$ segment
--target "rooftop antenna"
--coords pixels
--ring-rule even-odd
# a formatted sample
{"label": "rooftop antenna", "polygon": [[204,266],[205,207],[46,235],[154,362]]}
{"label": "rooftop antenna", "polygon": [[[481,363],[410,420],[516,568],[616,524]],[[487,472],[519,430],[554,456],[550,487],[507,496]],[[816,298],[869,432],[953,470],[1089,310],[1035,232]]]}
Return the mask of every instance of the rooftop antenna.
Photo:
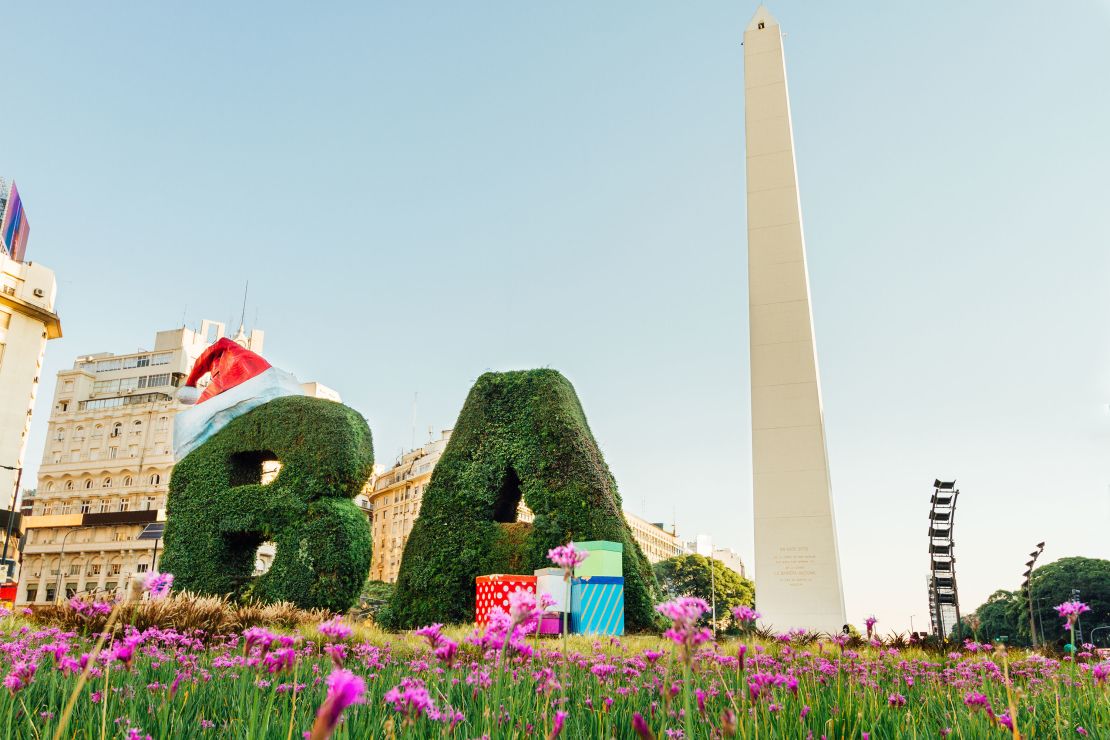
{"label": "rooftop antenna", "polygon": [[181,324],[182,322],[182,329],[186,328],[186,323],[187,311],[188,307],[186,303],[183,310],[182,319]]}
{"label": "rooftop antenna", "polygon": [[243,301],[239,331],[242,335],[245,325],[245,315],[249,286],[249,280],[247,280],[245,284]]}

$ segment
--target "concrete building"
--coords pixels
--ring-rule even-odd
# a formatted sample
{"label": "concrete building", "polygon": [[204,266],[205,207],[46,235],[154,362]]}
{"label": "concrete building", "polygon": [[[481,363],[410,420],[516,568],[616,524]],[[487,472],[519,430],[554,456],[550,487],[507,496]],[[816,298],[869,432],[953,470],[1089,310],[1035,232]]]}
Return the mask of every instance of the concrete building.
{"label": "concrete building", "polygon": [[6,568],[0,568],[0,582],[14,577],[14,555],[19,536],[6,537],[8,526],[7,511],[13,504],[12,497],[17,495],[17,488],[31,481],[21,480],[28,434],[39,383],[46,342],[62,336],[60,320],[54,312],[56,285],[53,272],[42,265],[12,260],[0,249],[0,510],[0,541],[8,539],[10,553],[3,553]]}
{"label": "concrete building", "polygon": [[720,562],[726,567],[735,572],[742,577],[746,578],[746,569],[740,554],[729,548],[717,547],[713,549],[712,558]]}
{"label": "concrete building", "polygon": [[[48,602],[78,593],[95,592],[105,594],[124,591],[133,576],[153,570],[159,539],[137,539],[146,525],[164,520],[166,496],[173,465],[172,440],[173,417],[181,407],[175,399],[176,390],[199,355],[211,343],[224,335],[224,324],[204,320],[199,331],[183,328],[157,332],[152,349],[122,354],[102,353],[78,357],[72,368],[58,373],[47,439],[33,500],[25,502],[32,514],[23,521],[27,536],[16,603]],[[257,353],[262,350],[264,333],[255,329],[248,338],[241,329],[235,341]]]}
{"label": "concrete building", "polygon": [[686,553],[688,549],[673,530],[669,532],[664,528],[664,524],[650,522],[625,510],[624,515],[634,537],[649,562],[653,564]]}
{"label": "concrete building", "polygon": [[796,628],[835,632],[846,622],[829,472],[794,151],[781,29],[766,8],[760,6],[744,34],[744,53],[751,388],[757,607],[766,620],[783,629]]}

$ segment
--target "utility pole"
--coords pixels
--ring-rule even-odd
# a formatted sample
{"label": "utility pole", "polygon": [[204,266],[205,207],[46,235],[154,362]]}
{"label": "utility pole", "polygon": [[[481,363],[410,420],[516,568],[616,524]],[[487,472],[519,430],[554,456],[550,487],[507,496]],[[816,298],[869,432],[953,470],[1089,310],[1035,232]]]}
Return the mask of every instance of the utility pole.
{"label": "utility pole", "polygon": [[1023,575],[1024,579],[1023,584],[1023,588],[1026,592],[1029,604],[1030,636],[1032,647],[1037,648],[1037,638],[1036,625],[1034,615],[1034,604],[1032,592],[1032,583],[1031,578],[1036,561],[1043,552],[1045,544],[1045,542],[1041,542],[1037,544],[1037,549],[1030,553],[1031,560],[1026,563],[1026,570]]}

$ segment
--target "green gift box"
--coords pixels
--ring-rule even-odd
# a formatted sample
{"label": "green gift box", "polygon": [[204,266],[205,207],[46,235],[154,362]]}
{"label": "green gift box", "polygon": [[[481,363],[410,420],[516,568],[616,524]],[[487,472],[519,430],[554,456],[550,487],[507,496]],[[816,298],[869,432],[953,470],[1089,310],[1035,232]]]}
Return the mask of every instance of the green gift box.
{"label": "green gift box", "polygon": [[604,541],[573,542],[576,549],[588,552],[586,560],[575,569],[575,577],[583,577],[601,576],[610,577],[623,577],[623,544],[618,542]]}

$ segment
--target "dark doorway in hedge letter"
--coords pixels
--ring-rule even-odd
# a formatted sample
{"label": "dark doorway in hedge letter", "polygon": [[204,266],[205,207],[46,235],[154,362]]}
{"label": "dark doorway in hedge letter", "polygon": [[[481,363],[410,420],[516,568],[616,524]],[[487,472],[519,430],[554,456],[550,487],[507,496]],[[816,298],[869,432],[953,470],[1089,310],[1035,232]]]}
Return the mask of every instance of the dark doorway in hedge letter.
{"label": "dark doorway in hedge letter", "polygon": [[[345,611],[355,603],[368,575],[371,553],[370,529],[366,517],[353,501],[372,471],[373,453],[370,430],[360,414],[338,402],[302,396],[289,396],[272,400],[236,418],[176,465],[170,483],[162,568],[175,574],[175,588],[207,595],[247,596],[265,601],[289,601],[301,607]],[[277,550],[270,570],[255,579],[253,575],[257,547],[264,541],[273,541]],[[263,464],[268,461],[282,463],[274,481],[261,485]]]}
{"label": "dark doorway in hedge letter", "polygon": [[[471,390],[422,501],[421,511],[405,548],[396,592],[386,620],[395,627],[410,628],[434,622],[467,622],[473,619],[475,576],[493,573],[531,573],[534,568],[548,567],[547,550],[570,541],[609,540],[623,543],[627,628],[641,630],[652,625],[657,587],[654,575],[625,522],[616,484],[594,439],[573,386],[556,370],[540,370],[482,374]],[[531,524],[517,521],[517,505],[522,498],[536,518]]]}

